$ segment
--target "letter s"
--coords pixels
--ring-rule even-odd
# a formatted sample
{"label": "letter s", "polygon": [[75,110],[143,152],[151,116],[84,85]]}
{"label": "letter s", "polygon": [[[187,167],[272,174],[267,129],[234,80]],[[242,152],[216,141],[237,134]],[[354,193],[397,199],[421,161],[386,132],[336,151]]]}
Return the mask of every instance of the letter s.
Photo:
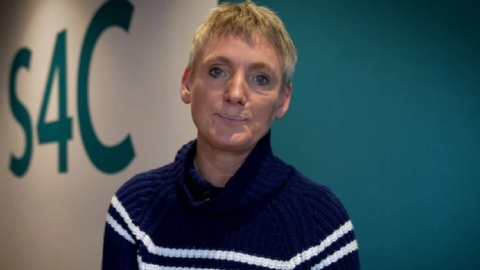
{"label": "letter s", "polygon": [[28,112],[24,105],[19,100],[16,94],[16,78],[18,70],[23,67],[24,68],[29,69],[31,53],[30,49],[22,48],[16,54],[12,65],[9,80],[9,99],[12,112],[15,118],[22,127],[25,133],[25,151],[22,157],[18,158],[12,154],[10,160],[10,170],[18,177],[22,176],[27,172],[31,158],[33,149],[32,126],[30,117]]}

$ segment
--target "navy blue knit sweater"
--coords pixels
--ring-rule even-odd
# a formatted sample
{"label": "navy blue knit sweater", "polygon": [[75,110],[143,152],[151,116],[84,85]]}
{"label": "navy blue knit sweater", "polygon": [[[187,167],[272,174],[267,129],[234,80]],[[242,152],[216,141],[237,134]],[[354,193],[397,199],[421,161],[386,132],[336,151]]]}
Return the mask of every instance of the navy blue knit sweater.
{"label": "navy blue knit sweater", "polygon": [[257,145],[234,176],[230,179],[224,188],[216,188],[204,180],[195,170],[193,164],[196,148],[196,140],[190,142],[180,149],[173,163],[135,176],[121,187],[113,198],[108,212],[104,238],[103,270],[164,269],[309,269],[360,269],[358,251],[352,224],[343,206],[328,188],[308,179],[273,155],[270,143],[270,131]]}

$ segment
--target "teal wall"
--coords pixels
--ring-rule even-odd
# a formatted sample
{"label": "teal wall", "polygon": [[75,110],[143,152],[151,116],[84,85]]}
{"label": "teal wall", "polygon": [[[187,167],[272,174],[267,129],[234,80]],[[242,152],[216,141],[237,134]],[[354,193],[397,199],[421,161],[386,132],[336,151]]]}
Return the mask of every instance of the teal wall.
{"label": "teal wall", "polygon": [[373,270],[380,269],[480,269],[480,1],[337,0],[311,1],[264,0],[254,2],[273,8],[284,21],[298,49],[299,60],[293,82],[294,86],[291,109],[284,119],[276,123],[273,129],[273,142],[276,153],[311,178],[327,185],[341,198],[350,214],[357,232],[363,269]]}

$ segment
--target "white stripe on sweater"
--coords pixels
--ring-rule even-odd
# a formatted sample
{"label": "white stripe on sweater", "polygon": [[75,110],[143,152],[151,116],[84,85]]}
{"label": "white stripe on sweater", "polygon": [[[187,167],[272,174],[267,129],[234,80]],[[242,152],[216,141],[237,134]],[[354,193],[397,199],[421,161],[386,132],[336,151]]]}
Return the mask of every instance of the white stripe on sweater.
{"label": "white stripe on sweater", "polygon": [[140,270],[218,270],[220,269],[202,268],[196,268],[180,267],[164,266],[152,264],[150,264],[143,262],[141,257],[137,255],[137,259],[139,267]]}
{"label": "white stripe on sweater", "polygon": [[159,247],[154,244],[149,236],[134,224],[124,207],[114,195],[111,204],[124,220],[127,225],[137,240],[142,241],[145,246],[150,253],[160,256],[174,258],[214,259],[238,262],[267,268],[283,270],[290,270],[310,259],[318,255],[331,245],[341,237],[354,229],[351,221],[348,221],[322,241],[319,245],[310,248],[298,254],[287,261],[277,260],[232,251],[212,250],[184,249],[179,249]]}
{"label": "white stripe on sweater", "polygon": [[349,243],[331,255],[330,255],[312,268],[312,270],[320,270],[326,267],[352,252],[353,252],[358,249],[358,246],[356,240],[353,240],[353,241]]}
{"label": "white stripe on sweater", "polygon": [[106,219],[108,224],[121,236],[133,244],[135,243],[131,235],[115,220],[112,216],[108,214]]}

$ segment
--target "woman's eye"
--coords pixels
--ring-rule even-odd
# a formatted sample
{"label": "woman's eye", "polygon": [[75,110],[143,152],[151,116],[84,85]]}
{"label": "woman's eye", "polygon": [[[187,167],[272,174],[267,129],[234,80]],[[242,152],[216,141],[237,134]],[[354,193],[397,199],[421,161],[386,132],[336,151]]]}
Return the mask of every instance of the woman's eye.
{"label": "woman's eye", "polygon": [[215,67],[211,69],[209,73],[210,73],[211,76],[215,77],[219,77],[224,75],[225,74],[224,71],[219,68]]}
{"label": "woman's eye", "polygon": [[258,75],[254,77],[254,80],[258,85],[262,86],[268,84],[269,82],[267,77],[263,75]]}

